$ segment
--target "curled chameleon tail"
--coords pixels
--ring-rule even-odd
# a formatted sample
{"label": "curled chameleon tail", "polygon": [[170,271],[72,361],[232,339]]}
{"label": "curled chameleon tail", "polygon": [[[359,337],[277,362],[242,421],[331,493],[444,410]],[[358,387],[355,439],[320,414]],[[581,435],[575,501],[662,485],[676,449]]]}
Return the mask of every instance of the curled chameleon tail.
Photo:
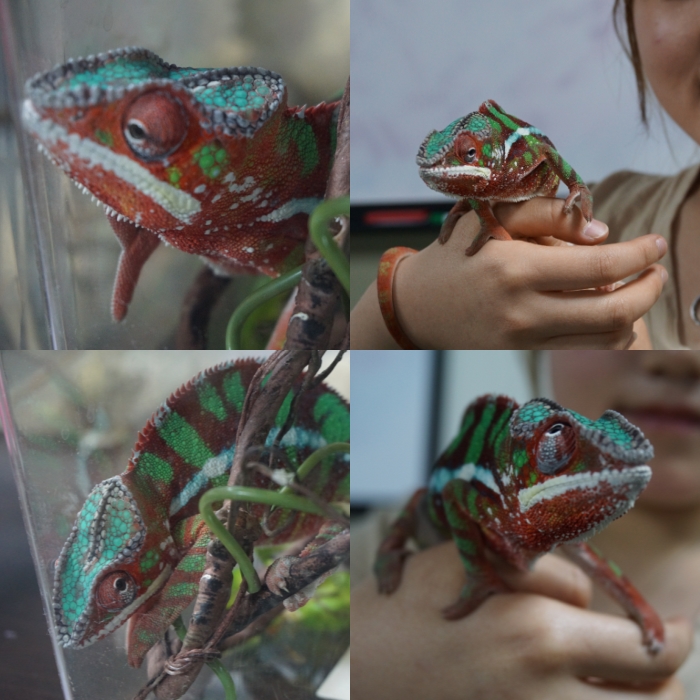
{"label": "curled chameleon tail", "polygon": [[[212,534],[199,512],[198,499],[208,488],[226,485],[236,447],[235,438],[246,392],[260,364],[250,360],[225,363],[199,374],[165,401],[140,433],[125,472],[99,483],[88,496],[56,563],[53,602],[58,642],[65,647],[82,648],[100,639],[128,621],[127,644],[128,662],[139,667],[146,653],[195,597]],[[295,412],[295,422],[279,443],[287,459],[277,459],[275,467],[297,469],[318,447],[349,440],[349,408],[346,402],[323,384],[302,393]],[[349,492],[349,455],[336,453],[326,457],[299,480],[325,502],[347,501]],[[269,536],[262,534],[256,544],[279,544],[319,535],[328,522],[324,516],[279,508],[267,518]],[[290,391],[264,444],[270,448],[289,414],[292,396]],[[244,485],[277,490],[276,484],[259,472],[251,470]],[[261,520],[266,514],[264,505],[251,505],[248,511]]]}

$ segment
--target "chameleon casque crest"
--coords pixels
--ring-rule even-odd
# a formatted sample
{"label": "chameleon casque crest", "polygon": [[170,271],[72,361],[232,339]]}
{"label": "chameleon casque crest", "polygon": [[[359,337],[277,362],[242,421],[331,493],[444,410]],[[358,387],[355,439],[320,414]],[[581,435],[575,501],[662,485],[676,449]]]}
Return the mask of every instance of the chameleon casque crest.
{"label": "chameleon casque crest", "polygon": [[117,320],[124,319],[143,265],[160,242],[200,256],[220,274],[259,273],[274,277],[303,263],[308,215],[323,197],[335,149],[338,102],[307,107],[287,107],[287,89],[280,75],[255,66],[214,69],[182,68],[166,62],[147,49],[126,48],[70,61],[27,81],[22,112],[23,123],[50,159],[104,207],[122,248],[112,299],[112,316]]}
{"label": "chameleon casque crest", "polygon": [[[252,360],[229,362],[205,371],[173,393],[140,432],[125,472],[99,483],[89,495],[56,562],[53,598],[54,617],[60,645],[80,649],[102,638],[128,621],[127,654],[130,665],[139,666],[146,654],[196,596],[212,534],[199,512],[197,503],[204,490],[227,483],[236,447],[234,442],[246,392],[260,364]],[[349,441],[349,405],[324,384],[303,392],[297,404],[295,423],[279,442],[287,461],[276,458],[276,468],[297,468],[311,453],[329,443]],[[316,544],[324,542],[335,526],[321,516],[278,508],[267,516],[268,536],[263,533],[255,545],[278,544],[312,538],[303,551],[311,552]],[[349,454],[335,454],[321,460],[301,482],[326,502],[347,502],[349,495]],[[271,446],[289,414],[293,392],[284,401],[264,445]],[[258,471],[250,470],[245,485],[276,489],[280,487]],[[265,518],[265,505],[251,504],[248,510],[258,519]]]}
{"label": "chameleon casque crest", "polygon": [[468,579],[458,600],[442,612],[447,619],[456,619],[471,613],[491,595],[509,590],[486,555],[488,549],[522,571],[529,569],[540,556],[562,545],[566,553],[613,598],[642,629],[644,643],[652,654],[663,647],[664,631],[660,618],[620,570],[584,541],[629,510],[651,478],[651,469],[645,463],[653,457],[653,448],[642,432],[618,413],[609,409],[596,422],[545,399],[535,399],[520,406],[509,397],[488,395],[477,399],[467,408],[458,434],[434,465],[428,487],[416,492],[380,546],[375,567],[381,593],[391,593],[399,587],[407,539],[416,538],[420,547],[430,545],[418,524],[427,522],[438,537],[455,540]]}
{"label": "chameleon casque crest", "polygon": [[561,179],[570,190],[563,211],[570,212],[576,199],[580,200],[581,211],[586,221],[592,220],[592,196],[585,183],[557,151],[550,139],[537,128],[507,113],[492,100],[487,100],[476,111],[454,121],[441,131],[433,131],[424,139],[417,156],[420,177],[430,188],[459,200],[450,211],[442,226],[438,241],[443,244],[448,241],[458,219],[473,208],[481,223],[480,232],[465,253],[470,256],[476,254],[490,238],[513,240],[495,216],[489,202],[521,202],[537,196],[554,197]]}

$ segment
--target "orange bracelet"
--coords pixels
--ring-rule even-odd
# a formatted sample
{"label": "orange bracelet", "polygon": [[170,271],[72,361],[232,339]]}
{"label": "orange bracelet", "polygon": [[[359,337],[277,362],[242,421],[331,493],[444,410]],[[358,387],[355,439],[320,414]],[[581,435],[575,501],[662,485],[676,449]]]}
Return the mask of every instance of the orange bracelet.
{"label": "orange bracelet", "polygon": [[394,339],[402,349],[415,350],[419,349],[407,336],[401,327],[396,316],[393,295],[393,286],[396,270],[400,262],[405,258],[416,253],[416,250],[406,247],[395,247],[386,251],[381,257],[377,277],[377,289],[380,309],[387,328]]}

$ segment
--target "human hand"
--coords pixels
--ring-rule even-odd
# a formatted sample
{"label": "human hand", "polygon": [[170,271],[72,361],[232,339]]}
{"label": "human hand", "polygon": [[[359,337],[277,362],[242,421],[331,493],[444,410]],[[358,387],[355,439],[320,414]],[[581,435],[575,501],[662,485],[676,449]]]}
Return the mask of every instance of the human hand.
{"label": "human hand", "polygon": [[[668,276],[662,266],[654,264],[668,251],[664,238],[653,233],[627,242],[595,247],[607,236],[607,226],[595,221],[588,225],[577,207],[568,215],[562,213],[563,200],[538,197],[521,204],[495,207],[497,217],[513,237],[527,240],[490,241],[471,258],[463,253],[479,230],[479,221],[473,211],[460,219],[445,246],[436,242],[402,262],[394,278],[394,301],[398,319],[405,333],[421,348],[594,348],[623,349],[633,344],[633,324],[655,303]],[[638,278],[611,291],[603,289],[639,272]]]}
{"label": "human hand", "polygon": [[628,619],[586,610],[592,591],[591,582],[578,567],[550,554],[540,559],[532,572],[500,571],[514,593],[494,595],[466,618],[446,622],[440,611],[457,599],[466,575],[452,541],[416,554],[407,559],[400,587],[391,596],[379,595],[374,577],[353,588],[351,606],[352,690],[353,700],[483,700],[562,700],[642,700],[681,700],[684,696],[681,684],[673,675],[691,650],[692,630],[685,619],[668,620],[665,625],[666,644],[660,653],[652,657],[643,645],[639,627]]}

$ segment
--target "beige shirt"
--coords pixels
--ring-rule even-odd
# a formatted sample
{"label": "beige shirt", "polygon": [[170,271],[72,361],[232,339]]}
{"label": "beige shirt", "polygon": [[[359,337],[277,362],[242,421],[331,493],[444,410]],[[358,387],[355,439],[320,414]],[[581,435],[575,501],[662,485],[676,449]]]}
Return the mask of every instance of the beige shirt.
{"label": "beige shirt", "polygon": [[593,188],[595,218],[607,223],[610,229],[609,242],[625,241],[650,233],[660,234],[668,241],[670,253],[660,262],[668,270],[669,278],[659,299],[644,317],[655,349],[687,349],[679,339],[679,314],[686,311],[678,309],[678,280],[674,267],[673,238],[681,206],[700,172],[700,164],[685,170],[672,177],[650,175],[624,171],[614,173]]}

